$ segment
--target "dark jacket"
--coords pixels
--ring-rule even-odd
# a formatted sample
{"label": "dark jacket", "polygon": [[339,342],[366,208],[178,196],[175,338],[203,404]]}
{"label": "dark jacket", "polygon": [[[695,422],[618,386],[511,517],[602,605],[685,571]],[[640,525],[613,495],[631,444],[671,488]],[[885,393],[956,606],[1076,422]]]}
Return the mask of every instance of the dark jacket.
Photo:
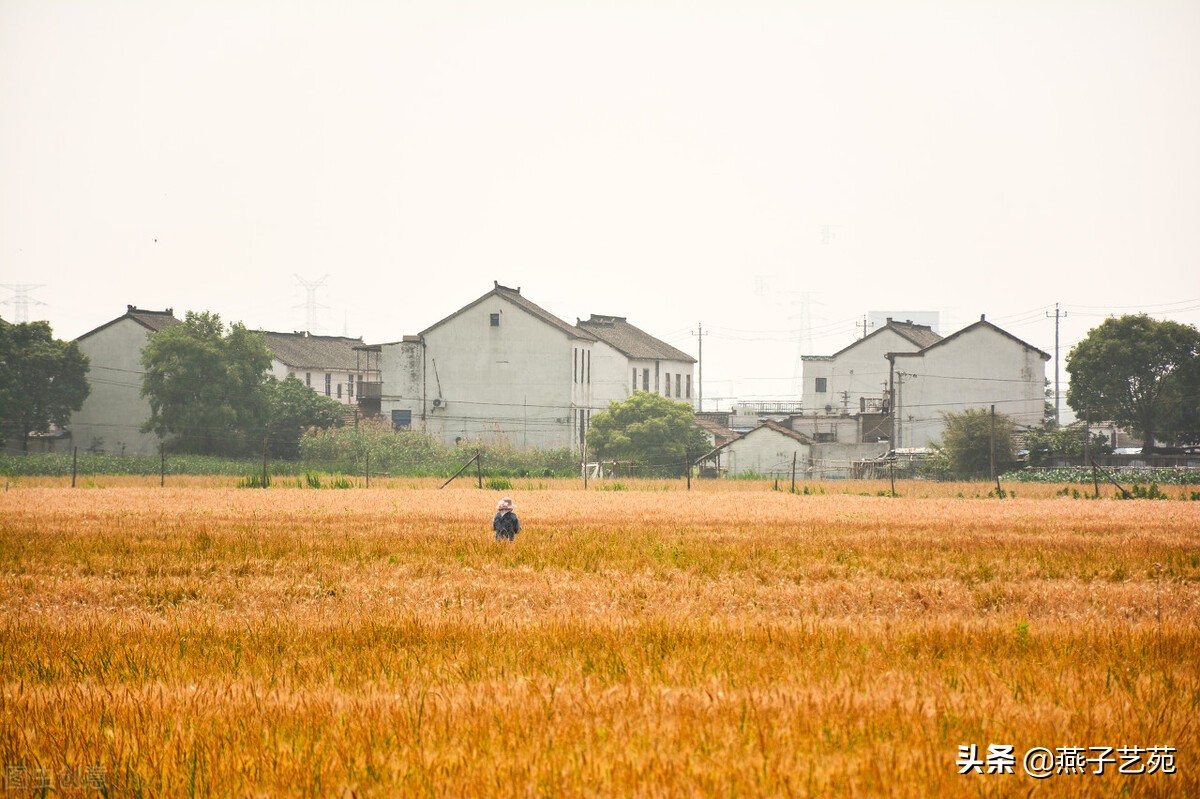
{"label": "dark jacket", "polygon": [[514,540],[515,534],[519,533],[521,529],[520,523],[516,514],[512,510],[497,512],[494,517],[493,524],[496,540],[506,539],[510,541]]}

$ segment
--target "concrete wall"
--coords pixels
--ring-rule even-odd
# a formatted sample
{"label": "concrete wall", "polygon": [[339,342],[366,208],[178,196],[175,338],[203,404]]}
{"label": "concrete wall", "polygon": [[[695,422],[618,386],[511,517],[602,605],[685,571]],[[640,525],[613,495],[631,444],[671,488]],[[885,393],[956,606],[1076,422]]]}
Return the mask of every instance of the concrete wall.
{"label": "concrete wall", "polygon": [[[332,372],[327,370],[309,369],[292,369],[277,359],[272,359],[269,373],[280,380],[284,380],[290,374],[294,374],[297,379],[309,385],[319,395],[328,397],[349,406],[355,405],[357,401],[358,384],[361,380],[376,379],[373,375],[369,377],[362,372]],[[326,394],[326,375],[329,375],[329,393]]]}
{"label": "concrete wall", "polygon": [[921,357],[901,356],[895,357],[895,369],[910,376],[897,376],[896,402],[898,447],[925,447],[938,440],[944,429],[943,413],[961,412],[969,408],[987,409],[994,404],[997,412],[1009,415],[1018,428],[1040,426],[1043,416],[1045,396],[1045,362],[1039,352],[987,326],[976,326],[924,352]]}
{"label": "concrete wall", "polygon": [[[860,397],[879,398],[884,394],[889,376],[888,352],[915,352],[920,348],[890,328],[885,328],[834,356],[807,357],[802,360],[803,374],[803,400],[806,413],[821,413],[829,405],[832,413],[848,412],[852,414],[860,411]],[[825,378],[827,391],[817,393],[816,378]]]}
{"label": "concrete wall", "polygon": [[141,433],[138,427],[150,417],[150,403],[141,396],[143,366],[139,359],[150,334],[146,327],[128,317],[76,341],[80,349],[89,359],[90,367],[87,377],[91,390],[81,409],[73,414],[68,427],[72,435],[72,444],[83,452],[97,445],[103,452],[117,454],[150,455],[159,453],[160,440],[155,434]]}
{"label": "concrete wall", "polygon": [[760,427],[731,442],[722,450],[720,465],[724,475],[731,476],[752,472],[768,476],[790,476],[794,454],[796,459],[797,476],[809,468],[811,447],[767,427]]}
{"label": "concrete wall", "polygon": [[870,458],[878,458],[887,454],[890,445],[886,442],[881,443],[839,443],[819,444],[813,445],[809,467],[805,473],[806,479],[845,479],[850,477],[853,462]]}
{"label": "concrete wall", "polygon": [[819,443],[826,438],[833,442],[856,444],[859,439],[859,422],[857,418],[852,416],[835,416],[811,415],[789,417],[791,429],[808,437]]}
{"label": "concrete wall", "polygon": [[[696,407],[696,387],[693,375],[693,364],[689,362],[665,360],[635,359],[625,358],[624,376],[624,397],[630,396],[634,388],[634,370],[636,370],[636,390],[658,394],[680,402],[686,402]],[[671,386],[666,385],[669,376]]]}
{"label": "concrete wall", "polygon": [[[414,428],[420,426],[449,445],[459,440],[506,441],[520,448],[580,448],[581,432],[589,424],[594,373],[593,342],[573,337],[498,295],[491,295],[425,333],[423,350],[418,341],[383,346],[381,357],[382,392],[381,411],[387,419],[395,409],[411,409]],[[491,314],[499,314],[499,325],[490,325]]]}

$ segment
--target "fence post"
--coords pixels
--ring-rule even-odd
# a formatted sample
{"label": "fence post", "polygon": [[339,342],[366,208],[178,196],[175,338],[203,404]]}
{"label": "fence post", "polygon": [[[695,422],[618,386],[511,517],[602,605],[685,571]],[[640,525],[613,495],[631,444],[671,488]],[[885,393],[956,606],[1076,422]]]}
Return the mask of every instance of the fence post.
{"label": "fence post", "polygon": [[262,481],[262,488],[266,489],[268,485],[268,443],[269,439],[267,435],[264,435],[263,454]]}
{"label": "fence post", "polygon": [[77,462],[78,446],[73,447],[72,472],[71,488],[76,488]]}
{"label": "fence post", "polygon": [[165,444],[160,444],[160,456],[161,460],[160,469],[160,487],[165,487]]}
{"label": "fence post", "polygon": [[[365,455],[365,467],[366,489],[370,487],[369,455],[369,449]],[[357,410],[356,412],[356,425],[357,423]]]}
{"label": "fence post", "polygon": [[690,454],[685,448],[685,463],[684,463],[687,480],[687,490],[690,491],[691,485],[691,469]]}
{"label": "fence post", "polygon": [[796,466],[797,454],[794,450],[791,467],[791,484],[790,493],[795,494],[796,492],[795,486],[796,474]]}
{"label": "fence post", "polygon": [[477,485],[479,489],[483,488],[482,480],[481,457],[481,450],[476,451],[475,459],[477,475]]}

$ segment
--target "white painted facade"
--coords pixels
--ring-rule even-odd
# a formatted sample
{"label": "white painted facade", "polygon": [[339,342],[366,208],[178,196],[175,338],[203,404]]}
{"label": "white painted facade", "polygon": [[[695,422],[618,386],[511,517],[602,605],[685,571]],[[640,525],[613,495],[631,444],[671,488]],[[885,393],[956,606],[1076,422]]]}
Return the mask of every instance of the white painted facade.
{"label": "white painted facade", "polygon": [[[621,390],[606,399],[604,406],[608,401],[628,398],[636,391],[642,391],[658,394],[676,401],[685,402],[695,407],[695,400],[693,383],[693,363],[676,360],[648,359],[629,358],[617,353],[623,364],[624,384]],[[601,341],[600,346],[609,349]]]}
{"label": "white painted facade", "polygon": [[714,464],[721,475],[730,476],[753,473],[769,477],[790,477],[794,462],[797,475],[804,473],[811,464],[812,443],[790,432],[773,422],[766,422],[710,453],[705,462]]}
{"label": "white painted facade", "polygon": [[888,388],[889,370],[887,354],[891,352],[915,352],[939,338],[928,328],[889,320],[887,324],[831,356],[803,356],[802,361],[802,400],[806,414],[854,414],[864,410],[878,410]]}
{"label": "white painted facade", "polygon": [[598,340],[592,344],[592,396],[595,403],[594,410],[605,410],[610,402],[624,400],[633,394],[630,376],[631,363],[628,357],[607,343]]}
{"label": "white painted facade", "polygon": [[362,382],[373,378],[365,372],[322,370],[318,368],[293,368],[273,357],[269,373],[278,379],[283,380],[292,375],[318,393],[347,405],[355,405]]}
{"label": "white painted facade", "polygon": [[625,400],[637,391],[653,393],[696,407],[696,388],[693,376],[696,361],[691,356],[653,337],[628,323],[624,317],[594,315],[589,319],[578,322],[577,327],[594,336],[592,396],[595,410],[605,410],[611,402]]}
{"label": "white painted facade", "polygon": [[365,358],[357,350],[363,346],[361,338],[316,335],[305,332],[285,333],[262,331],[272,359],[268,373],[280,380],[293,376],[319,394],[349,406],[356,405],[364,382],[374,382],[379,379],[377,370],[366,368]]}
{"label": "white painted facade", "polygon": [[926,447],[939,439],[944,429],[944,413],[961,412],[969,408],[988,409],[994,405],[996,410],[1011,417],[1018,430],[1039,426],[1043,420],[1045,396],[1045,365],[1050,356],[982,319],[976,323],[916,353],[895,353],[890,357],[892,393],[895,416],[894,447],[899,448]]}
{"label": "white painted facade", "polygon": [[594,403],[592,394],[594,338],[526,302],[518,292],[500,287],[413,338],[381,346],[381,413],[396,424],[422,429],[448,444],[480,440],[509,443],[520,448],[546,448],[580,450]]}
{"label": "white painted facade", "polygon": [[[80,409],[72,414],[68,427],[71,433],[72,445],[81,451],[94,450],[112,454],[157,455],[162,441],[156,434],[140,432],[140,427],[151,415],[150,403],[141,395],[143,366],[140,358],[153,330],[132,315],[127,315],[82,336],[76,342],[90,364],[87,376],[90,392]],[[149,314],[166,317],[170,314]]]}

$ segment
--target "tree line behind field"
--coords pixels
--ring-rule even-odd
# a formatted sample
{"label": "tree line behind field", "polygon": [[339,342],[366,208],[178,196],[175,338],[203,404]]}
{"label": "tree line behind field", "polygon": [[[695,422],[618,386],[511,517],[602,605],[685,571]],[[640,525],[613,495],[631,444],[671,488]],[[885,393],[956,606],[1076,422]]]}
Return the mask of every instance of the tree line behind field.
{"label": "tree line behind field", "polygon": [[[280,381],[268,373],[272,359],[264,336],[238,323],[226,326],[217,314],[188,312],[182,323],[153,333],[142,353],[142,393],[151,407],[142,429],[160,436],[167,454],[236,459],[259,458],[324,464],[324,468],[355,472],[374,461],[377,469],[416,474],[442,474],[473,454],[477,446],[446,447],[415,431],[402,433],[362,426],[352,431],[341,430],[347,407],[310,389],[293,376]],[[1200,332],[1192,326],[1136,314],[1107,319],[1071,350],[1066,368],[1071,378],[1066,400],[1079,417],[1115,423],[1143,437],[1145,452],[1161,451],[1160,441],[1175,447],[1200,445]],[[29,434],[64,425],[88,396],[88,362],[75,343],[55,340],[47,322],[12,324],[0,320],[0,435],[27,444]],[[587,444],[586,459],[636,463],[644,476],[675,476],[707,449],[706,439],[695,426],[692,406],[647,392],[637,392],[593,416]],[[960,477],[988,476],[1016,465],[1015,431],[1005,415],[970,410],[947,416],[936,470]],[[1082,434],[1056,429],[1049,419],[1043,430],[1023,431],[1030,465],[1046,459],[1104,452],[1102,441],[1083,442]],[[488,460],[513,473],[558,473],[574,467],[569,451],[519,453],[515,448],[489,446]]]}

